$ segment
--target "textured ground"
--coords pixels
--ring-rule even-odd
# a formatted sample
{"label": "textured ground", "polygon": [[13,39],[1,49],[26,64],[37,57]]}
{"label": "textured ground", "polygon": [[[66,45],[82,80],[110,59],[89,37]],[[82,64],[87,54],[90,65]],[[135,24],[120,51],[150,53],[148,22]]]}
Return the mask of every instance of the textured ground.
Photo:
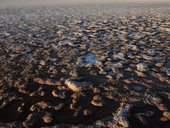
{"label": "textured ground", "polygon": [[104,5],[87,6],[64,6],[47,8],[45,7],[33,8],[1,9],[0,12],[0,127],[25,127],[29,128],[44,127],[98,127],[125,128],[129,127],[134,128],[170,128],[170,10],[169,5],[158,6],[158,5],[143,6],[135,5],[135,7],[128,6]]}

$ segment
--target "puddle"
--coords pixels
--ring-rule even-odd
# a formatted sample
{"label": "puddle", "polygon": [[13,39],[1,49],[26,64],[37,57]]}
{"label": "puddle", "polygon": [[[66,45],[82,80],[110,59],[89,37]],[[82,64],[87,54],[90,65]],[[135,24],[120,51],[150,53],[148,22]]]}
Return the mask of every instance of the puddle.
{"label": "puddle", "polygon": [[84,63],[88,63],[95,64],[97,62],[95,61],[101,60],[97,57],[95,56],[97,55],[90,53],[89,53],[85,55],[82,59]]}
{"label": "puddle", "polygon": [[139,92],[144,92],[145,88],[144,90],[141,86],[137,85],[134,84],[132,87],[134,90],[134,91]]}
{"label": "puddle", "polygon": [[133,87],[135,91],[139,92],[143,92],[143,89],[142,88],[138,86],[135,86]]}
{"label": "puddle", "polygon": [[50,57],[53,58],[57,58],[57,54],[53,49],[50,53]]}
{"label": "puddle", "polygon": [[170,68],[170,60],[167,60],[166,64],[165,65],[166,68]]}
{"label": "puddle", "polygon": [[90,42],[89,46],[90,48],[94,48],[95,44],[92,42]]}

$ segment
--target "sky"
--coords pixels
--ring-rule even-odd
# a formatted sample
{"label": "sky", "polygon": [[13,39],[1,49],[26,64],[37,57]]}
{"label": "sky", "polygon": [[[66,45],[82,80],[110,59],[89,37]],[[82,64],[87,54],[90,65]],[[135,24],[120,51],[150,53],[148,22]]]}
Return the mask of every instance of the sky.
{"label": "sky", "polygon": [[30,6],[35,5],[33,6],[40,5],[67,5],[72,4],[70,5],[79,4],[88,4],[105,3],[128,3],[126,2],[131,3],[142,3],[140,4],[145,3],[161,3],[170,2],[170,0],[0,0],[0,7],[4,7],[17,6]]}

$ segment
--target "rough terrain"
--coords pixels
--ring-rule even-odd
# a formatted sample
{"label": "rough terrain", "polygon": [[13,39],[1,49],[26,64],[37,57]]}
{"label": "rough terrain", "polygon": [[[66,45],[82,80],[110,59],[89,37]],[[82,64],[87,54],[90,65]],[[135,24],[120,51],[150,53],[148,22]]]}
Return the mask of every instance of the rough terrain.
{"label": "rough terrain", "polygon": [[170,10],[169,6],[157,6],[149,7],[145,6],[141,7],[124,7],[120,8],[112,5],[94,6],[74,6],[54,7],[48,8],[44,7],[34,8],[1,9],[0,12],[0,127],[18,127],[34,128],[39,127],[49,127],[53,128],[57,127],[97,127],[101,128],[105,127],[116,128],[170,128]]}

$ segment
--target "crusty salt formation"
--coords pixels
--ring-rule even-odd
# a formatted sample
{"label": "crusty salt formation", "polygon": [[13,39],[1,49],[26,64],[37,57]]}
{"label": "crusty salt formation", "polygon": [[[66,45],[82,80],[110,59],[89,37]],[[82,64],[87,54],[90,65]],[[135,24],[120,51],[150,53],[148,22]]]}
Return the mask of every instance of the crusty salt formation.
{"label": "crusty salt formation", "polygon": [[86,127],[141,128],[170,128],[170,78],[170,35],[169,31],[170,19],[170,8],[163,6],[153,6],[133,8],[125,7],[120,8],[113,5],[107,5],[102,5],[86,6],[50,7],[8,9],[0,9],[0,127],[24,127],[28,128],[45,127]]}

